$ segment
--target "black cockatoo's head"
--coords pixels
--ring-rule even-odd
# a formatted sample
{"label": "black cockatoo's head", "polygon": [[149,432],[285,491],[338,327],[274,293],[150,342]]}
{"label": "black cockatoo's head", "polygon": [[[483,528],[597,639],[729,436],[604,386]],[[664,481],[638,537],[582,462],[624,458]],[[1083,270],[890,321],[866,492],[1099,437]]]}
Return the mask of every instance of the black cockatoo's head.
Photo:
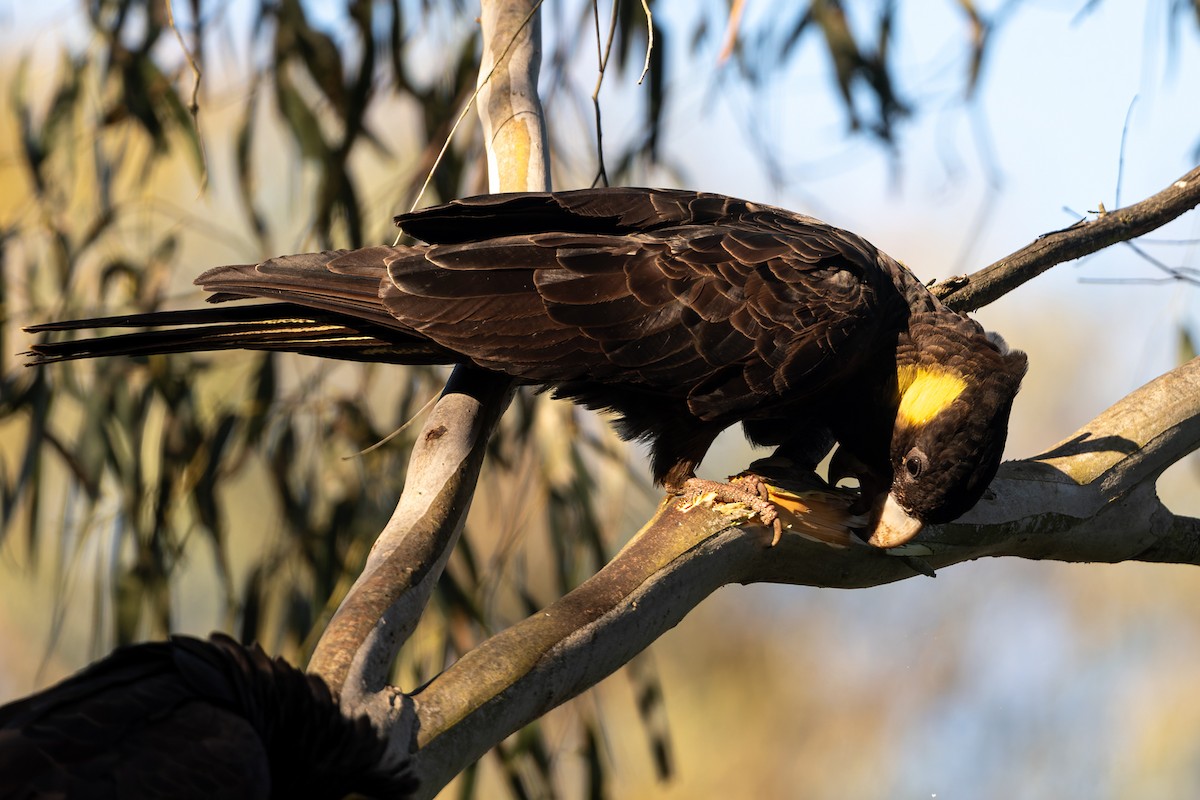
{"label": "black cockatoo's head", "polygon": [[1011,408],[1028,363],[1024,353],[1009,350],[1000,337],[988,334],[972,320],[947,310],[914,315],[897,348],[897,408],[889,451],[890,483],[887,494],[875,503],[870,543],[882,547],[897,547],[915,536],[925,524],[951,521],[973,507],[996,474],[1004,448]]}

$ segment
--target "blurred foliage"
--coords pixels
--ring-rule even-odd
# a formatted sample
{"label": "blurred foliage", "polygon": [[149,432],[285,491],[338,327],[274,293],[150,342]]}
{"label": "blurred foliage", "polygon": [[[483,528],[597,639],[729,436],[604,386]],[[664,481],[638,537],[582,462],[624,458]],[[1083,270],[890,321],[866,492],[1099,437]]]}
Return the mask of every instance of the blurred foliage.
{"label": "blurred foliage", "polygon": [[[0,421],[0,544],[34,563],[55,553],[60,589],[73,580],[73,564],[96,563],[93,650],[170,632],[180,616],[178,582],[189,567],[210,562],[222,618],[210,622],[301,661],[359,570],[404,478],[409,430],[390,445],[349,460],[413,416],[440,385],[437,370],[314,364],[282,356],[179,355],[22,369],[13,360],[18,325],[43,319],[152,310],[174,301],[174,278],[196,273],[194,237],[216,238],[246,261],[272,254],[283,240],[307,248],[355,247],[385,240],[390,215],[411,203],[476,83],[479,45],[473,3],[424,0],[351,0],[343,5],[264,0],[255,3],[83,0],[75,34],[63,38],[54,69],[33,45],[7,73],[6,101],[23,189],[0,225]],[[407,686],[427,679],[487,635],[583,581],[605,561],[627,519],[601,504],[606,476],[625,462],[609,433],[569,407],[520,394],[495,441],[478,502],[507,512],[470,525],[399,673]],[[737,78],[760,85],[805,46],[823,48],[850,130],[890,147],[915,100],[904,96],[889,56],[898,1],[775,3],[763,20],[732,31]],[[654,2],[655,30],[637,135],[611,149],[609,176],[622,183],[669,159],[661,147],[675,47],[696,51],[730,26],[728,3],[701,3],[686,25],[671,21],[664,3]],[[570,76],[578,55],[595,51],[605,12],[586,2],[548,4],[557,22],[544,59],[547,94],[589,95]],[[546,796],[558,786],[554,749],[536,724],[498,750],[513,796]],[[479,137],[464,131],[438,163],[425,203],[484,190]],[[616,9],[611,69],[633,80],[646,59],[647,23],[640,3],[625,1]],[[994,23],[970,0],[957,0],[966,23],[964,99],[980,82]],[[669,743],[655,716],[660,694],[653,668],[632,669],[640,713],[660,774],[670,773]],[[588,796],[604,796],[603,735],[594,710],[584,708],[574,717]],[[176,198],[206,186],[234,197],[241,210],[233,222],[171,211]],[[1175,1],[1175,21],[1200,19],[1197,4]],[[558,161],[581,157],[551,130]],[[469,795],[474,769],[461,784]]]}

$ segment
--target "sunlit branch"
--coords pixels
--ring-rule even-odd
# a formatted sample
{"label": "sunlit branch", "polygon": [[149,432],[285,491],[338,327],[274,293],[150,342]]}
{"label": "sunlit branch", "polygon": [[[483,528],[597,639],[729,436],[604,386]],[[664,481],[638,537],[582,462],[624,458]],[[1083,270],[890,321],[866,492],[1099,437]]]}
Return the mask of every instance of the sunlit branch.
{"label": "sunlit branch", "polygon": [[[417,624],[460,532],[468,510],[487,441],[511,397],[512,383],[491,373],[456,367],[446,390],[429,417],[410,458],[408,478],[395,512],[376,541],[367,565],[323,635],[310,662],[310,670],[325,678],[350,708],[372,705],[375,694],[384,688],[395,655]],[[549,170],[542,112],[536,89],[540,57],[539,0],[530,3],[484,2],[481,20],[484,41],[478,94],[493,192],[548,188]],[[378,718],[389,711],[377,707],[369,710]]]}
{"label": "sunlit branch", "polygon": [[[684,513],[671,498],[622,551],[583,585],[530,617],[481,644],[425,686],[409,694],[382,685],[396,651],[415,626],[458,535],[473,488],[484,443],[508,400],[509,382],[479,373],[457,373],[417,444],[403,496],[363,575],[335,617],[313,660],[314,668],[342,690],[343,701],[391,728],[393,744],[411,752],[424,796],[432,796],[458,773],[507,736],[610,675],[674,625],[711,592],[729,583],[771,582],[849,588],[872,586],[912,577],[977,557],[1003,555],[1076,561],[1150,560],[1200,563],[1197,520],[1175,516],[1158,501],[1154,484],[1164,469],[1200,446],[1200,360],[1194,360],[1129,395],[1068,439],[1036,458],[1004,464],[988,495],[968,516],[952,524],[927,528],[918,544],[899,554],[862,545],[835,549],[788,531],[774,548],[770,531],[720,510],[701,506]],[[490,46],[484,52],[479,108],[484,121],[492,192],[548,188],[544,125],[536,102],[537,32],[532,0],[515,3],[484,2],[484,40],[511,49],[511,63],[495,64]],[[948,303],[961,310],[981,306],[1056,264],[1144,234],[1200,203],[1200,169],[1147,200],[1044,237],[993,266],[940,288]]]}
{"label": "sunlit branch", "polygon": [[962,521],[929,529],[909,555],[897,555],[866,546],[834,549],[789,532],[772,548],[770,531],[703,506],[684,512],[675,500],[666,500],[655,516],[605,568],[573,592],[485,642],[408,699],[418,719],[418,761],[431,793],[509,734],[603,679],[664,633],[714,590],[730,583],[770,582],[844,588],[873,586],[917,576],[925,567],[913,561],[913,552],[937,568],[986,556],[1002,555],[1071,561],[1165,561],[1200,564],[1200,520],[1172,515],[1155,497],[1154,481],[1166,467],[1200,446],[1200,357],[1159,378],[1126,397],[1051,450],[1029,460],[1007,463],[993,486],[993,493]]}
{"label": "sunlit branch", "polygon": [[1161,227],[1200,204],[1200,167],[1196,167],[1155,195],[1123,208],[1103,212],[1094,219],[1082,221],[1064,229],[1045,234],[1025,247],[970,275],[945,281],[932,289],[951,307],[961,311],[974,310],[992,302],[1056,265],[1091,254],[1117,243],[1130,240]]}

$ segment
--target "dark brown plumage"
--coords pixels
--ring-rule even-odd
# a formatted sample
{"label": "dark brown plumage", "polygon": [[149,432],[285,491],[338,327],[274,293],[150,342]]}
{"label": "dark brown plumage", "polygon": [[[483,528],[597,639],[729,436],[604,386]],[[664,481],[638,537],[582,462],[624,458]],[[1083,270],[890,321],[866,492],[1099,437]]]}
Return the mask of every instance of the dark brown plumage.
{"label": "dark brown plumage", "polygon": [[407,797],[416,787],[402,759],[386,755],[386,744],[366,718],[344,717],[324,682],[254,648],[244,648],[226,636],[216,635],[209,641],[186,637],[123,648],[49,689],[0,708],[0,796],[17,799],[60,798],[71,800],[298,798],[340,798],[353,791],[374,797]]}
{"label": "dark brown plumage", "polygon": [[[164,313],[34,326],[32,331],[151,325],[183,327],[106,338],[36,344],[33,363],[92,356],[233,348],[281,350],[371,361],[470,364],[553,389],[555,395],[618,413],[621,434],[651,442],[653,477],[675,491],[683,487],[719,432],[740,421],[753,442],[777,447],[804,464],[815,464],[835,440],[866,489],[892,496],[890,518],[904,517],[902,538],[910,537],[922,522],[948,520],[973,505],[995,472],[1025,361],[969,319],[947,309],[907,270],[855,234],[783,210],[717,195],[685,191],[615,188],[556,193],[482,196],[396,217],[403,230],[428,244],[297,255],[211,270],[197,280],[215,302],[252,297],[284,301],[267,305]],[[909,405],[937,412],[918,421],[897,417],[909,389]],[[876,530],[876,544],[898,543]],[[946,376],[963,377],[962,389]]]}

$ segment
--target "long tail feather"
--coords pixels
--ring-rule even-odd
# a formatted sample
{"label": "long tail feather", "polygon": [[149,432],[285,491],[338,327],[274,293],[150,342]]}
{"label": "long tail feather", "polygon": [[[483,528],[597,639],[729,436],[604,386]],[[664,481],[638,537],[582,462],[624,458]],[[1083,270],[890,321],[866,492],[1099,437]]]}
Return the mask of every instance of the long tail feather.
{"label": "long tail feather", "polygon": [[412,364],[446,364],[461,361],[461,357],[415,335],[345,316],[287,303],[275,303],[105,317],[40,324],[25,329],[32,333],[67,331],[92,331],[107,328],[157,328],[129,333],[33,344],[27,364],[32,365],[86,358],[121,355],[133,356],[232,349],[269,350],[301,353],[349,360]]}

